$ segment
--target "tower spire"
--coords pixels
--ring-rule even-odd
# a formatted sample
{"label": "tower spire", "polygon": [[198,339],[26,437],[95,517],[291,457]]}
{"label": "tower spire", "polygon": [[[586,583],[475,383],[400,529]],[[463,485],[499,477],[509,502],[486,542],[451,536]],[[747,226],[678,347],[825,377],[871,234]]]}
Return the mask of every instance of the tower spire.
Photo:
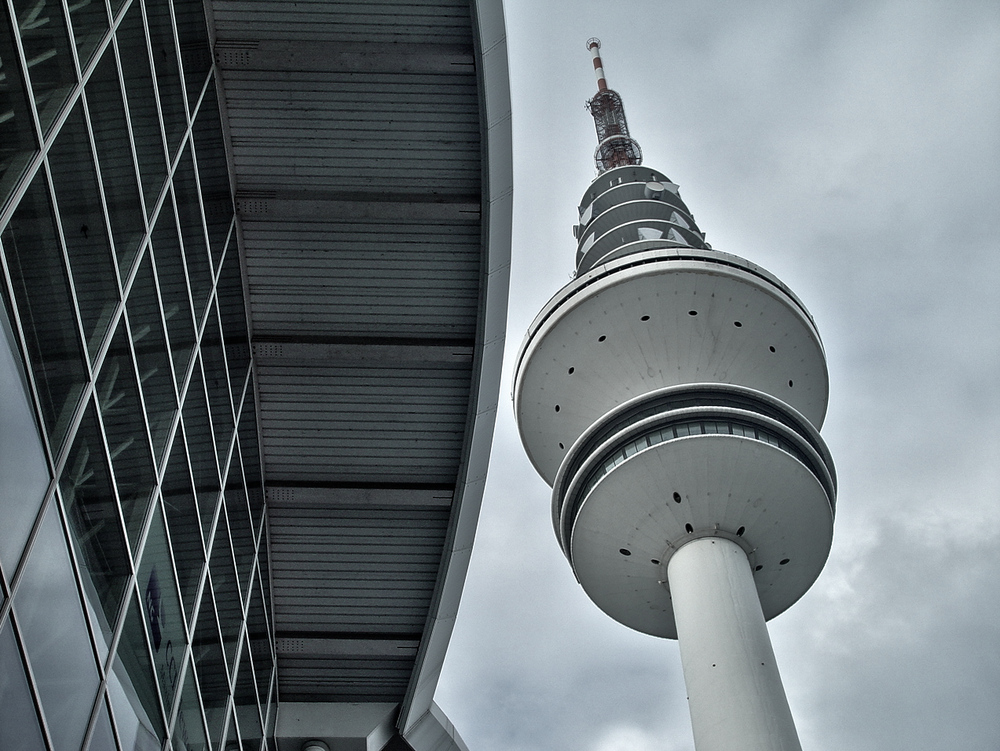
{"label": "tower spire", "polygon": [[595,163],[599,173],[617,167],[642,164],[642,156],[639,144],[629,136],[628,127],[621,97],[618,93],[607,86],[603,65],[600,55],[600,39],[592,38],[587,41],[587,48],[591,52],[598,86],[598,93],[586,103],[594,119],[599,144],[595,152]]}

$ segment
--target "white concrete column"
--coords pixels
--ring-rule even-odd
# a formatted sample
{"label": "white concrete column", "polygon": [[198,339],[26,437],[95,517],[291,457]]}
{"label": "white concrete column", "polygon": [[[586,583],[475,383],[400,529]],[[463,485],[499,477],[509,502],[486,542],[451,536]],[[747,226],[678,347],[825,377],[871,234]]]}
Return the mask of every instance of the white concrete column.
{"label": "white concrete column", "polygon": [[703,537],[684,544],[668,561],[668,577],[697,751],[802,751],[778,672],[746,553],[735,543],[725,538]]}

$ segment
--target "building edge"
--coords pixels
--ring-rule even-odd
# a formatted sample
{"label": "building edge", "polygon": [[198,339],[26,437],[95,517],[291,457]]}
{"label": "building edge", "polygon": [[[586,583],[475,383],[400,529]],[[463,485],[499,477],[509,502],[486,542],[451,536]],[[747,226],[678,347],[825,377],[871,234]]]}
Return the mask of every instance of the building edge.
{"label": "building edge", "polygon": [[468,746],[433,699],[454,626],[467,573],[482,503],[499,398],[509,287],[513,196],[512,142],[509,73],[505,21],[502,0],[473,0],[472,11],[483,142],[482,159],[482,262],[480,276],[480,297],[474,357],[472,390],[463,450],[444,553],[441,561],[433,600],[411,678],[396,724],[399,733],[415,751],[467,751]]}

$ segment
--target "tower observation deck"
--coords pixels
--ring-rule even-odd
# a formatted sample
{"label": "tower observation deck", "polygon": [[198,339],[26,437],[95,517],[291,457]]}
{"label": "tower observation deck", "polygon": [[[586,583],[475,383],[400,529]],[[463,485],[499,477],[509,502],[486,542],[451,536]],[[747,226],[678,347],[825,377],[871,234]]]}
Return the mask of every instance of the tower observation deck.
{"label": "tower observation deck", "polygon": [[776,277],[748,260],[710,248],[675,185],[661,172],[641,165],[641,152],[628,133],[619,95],[607,88],[597,40],[589,40],[600,90],[589,104],[598,130],[597,177],[584,193],[577,226],[576,277],[549,301],[530,326],[517,360],[513,396],[520,436],[532,464],[552,488],[552,520],[558,540],[581,586],[601,609],[624,625],[648,634],[679,640],[697,751],[759,750],[792,751],[800,748],[764,622],[793,605],[817,579],[831,548],[837,481],[831,455],[819,434],[828,404],[828,375],[824,350],[812,317],[796,296]]}

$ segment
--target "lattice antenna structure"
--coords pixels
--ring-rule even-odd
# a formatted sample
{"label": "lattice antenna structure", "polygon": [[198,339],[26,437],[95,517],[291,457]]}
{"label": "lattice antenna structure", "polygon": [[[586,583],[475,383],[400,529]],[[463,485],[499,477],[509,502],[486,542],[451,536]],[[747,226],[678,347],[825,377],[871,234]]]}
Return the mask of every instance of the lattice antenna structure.
{"label": "lattice antenna structure", "polygon": [[621,97],[616,91],[608,88],[600,55],[600,40],[592,37],[586,44],[592,54],[598,88],[598,93],[586,103],[594,119],[598,140],[598,146],[595,152],[595,163],[599,174],[616,167],[642,164],[642,153],[639,144],[630,137],[627,122]]}

